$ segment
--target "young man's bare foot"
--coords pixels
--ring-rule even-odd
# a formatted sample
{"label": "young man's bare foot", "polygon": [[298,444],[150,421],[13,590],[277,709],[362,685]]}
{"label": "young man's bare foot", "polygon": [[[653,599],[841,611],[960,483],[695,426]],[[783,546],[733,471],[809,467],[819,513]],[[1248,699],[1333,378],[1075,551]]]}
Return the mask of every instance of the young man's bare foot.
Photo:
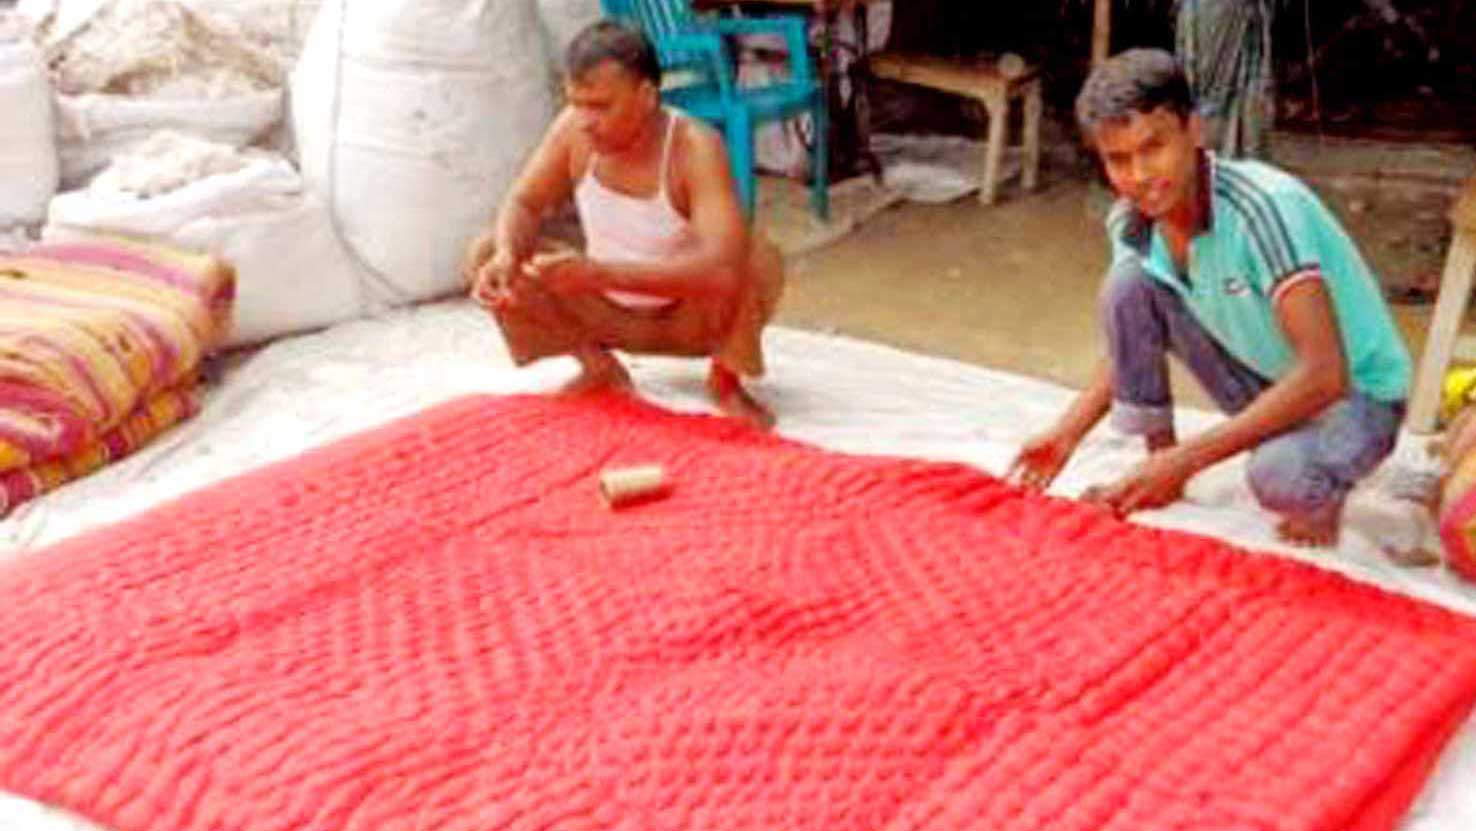
{"label": "young man's bare foot", "polygon": [[1303,547],[1333,547],[1338,543],[1342,509],[1342,501],[1335,501],[1305,514],[1285,514],[1277,529],[1278,535],[1286,542]]}
{"label": "young man's bare foot", "polygon": [[561,394],[570,395],[590,394],[607,391],[626,393],[633,390],[633,383],[628,372],[616,357],[603,350],[593,350],[574,355],[580,364],[580,371],[577,376],[564,384],[560,389]]}
{"label": "young man's bare foot", "polygon": [[1145,434],[1144,439],[1146,448],[1149,454],[1172,447],[1177,444],[1176,431],[1170,427],[1161,431]]}
{"label": "young man's bare foot", "polygon": [[708,381],[709,392],[720,410],[726,415],[765,432],[772,428],[776,419],[772,412],[748,393],[742,386],[738,375],[714,363]]}

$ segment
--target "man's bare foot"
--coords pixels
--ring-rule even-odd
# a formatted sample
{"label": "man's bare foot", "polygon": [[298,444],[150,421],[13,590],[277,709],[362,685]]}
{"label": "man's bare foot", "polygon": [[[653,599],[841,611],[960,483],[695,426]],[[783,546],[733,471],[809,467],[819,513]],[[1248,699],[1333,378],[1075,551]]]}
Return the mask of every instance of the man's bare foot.
{"label": "man's bare foot", "polygon": [[743,387],[739,387],[720,396],[715,396],[715,401],[718,407],[725,415],[743,422],[762,431],[768,431],[774,426],[776,419],[772,412],[754,398]]}
{"label": "man's bare foot", "polygon": [[776,420],[774,414],[744,389],[737,374],[719,365],[714,363],[708,379],[709,392],[717,406],[725,415],[743,422],[759,430],[767,431],[772,428]]}
{"label": "man's bare foot", "polygon": [[1079,501],[1103,507],[1107,507],[1106,500],[1109,490],[1109,486],[1104,484],[1096,484],[1088,487],[1078,497]]}
{"label": "man's bare foot", "polygon": [[1429,567],[1439,565],[1442,561],[1438,547],[1419,545],[1409,548],[1402,548],[1386,545],[1381,548],[1385,555],[1396,565],[1403,567],[1414,568]]}
{"label": "man's bare foot", "polygon": [[560,392],[566,395],[590,394],[607,391],[622,392],[629,392],[633,390],[633,382],[628,372],[617,358],[604,351],[576,355],[581,367],[579,374],[561,387]]}
{"label": "man's bare foot", "polygon": [[1304,547],[1333,547],[1338,543],[1342,508],[1342,501],[1336,501],[1305,514],[1285,514],[1277,529],[1278,535],[1285,541],[1294,545]]}

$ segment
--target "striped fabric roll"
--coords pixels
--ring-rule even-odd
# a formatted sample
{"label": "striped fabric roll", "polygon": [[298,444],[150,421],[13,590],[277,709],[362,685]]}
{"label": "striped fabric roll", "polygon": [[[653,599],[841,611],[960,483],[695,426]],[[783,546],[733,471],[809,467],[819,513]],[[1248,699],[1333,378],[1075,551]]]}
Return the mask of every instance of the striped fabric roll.
{"label": "striped fabric roll", "polygon": [[[125,435],[140,435],[135,420],[144,412],[151,421],[160,421],[159,402],[190,388],[202,358],[223,341],[228,329],[234,289],[234,273],[216,258],[135,242],[109,240],[29,248],[23,252],[0,253],[0,472],[31,470],[29,476],[55,480],[58,472],[87,466],[79,460]],[[176,403],[169,406],[180,412],[190,409]]]}
{"label": "striped fabric roll", "polygon": [[200,410],[201,398],[197,383],[189,382],[182,386],[155,394],[115,427],[69,456],[43,462],[27,467],[0,472],[0,517],[16,506],[128,455],[146,444],[163,431],[194,415]]}

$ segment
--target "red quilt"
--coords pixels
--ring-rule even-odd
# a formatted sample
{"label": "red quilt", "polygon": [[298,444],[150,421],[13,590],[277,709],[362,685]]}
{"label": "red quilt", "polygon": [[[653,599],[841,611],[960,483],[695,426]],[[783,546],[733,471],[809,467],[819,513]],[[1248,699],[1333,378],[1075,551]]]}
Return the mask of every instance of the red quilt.
{"label": "red quilt", "polygon": [[[1297,831],[1394,828],[1443,742],[1476,699],[1476,624],[1314,569],[1196,537],[1125,525],[1079,504],[1026,495],[964,466],[838,455],[629,402],[471,397],[189,496],[138,518],[0,567],[0,787],[73,810],[119,831],[250,829],[602,829],[626,831],[959,829],[1081,831]],[[594,476],[603,465],[664,463],[675,484],[669,498],[617,513],[601,506]]]}

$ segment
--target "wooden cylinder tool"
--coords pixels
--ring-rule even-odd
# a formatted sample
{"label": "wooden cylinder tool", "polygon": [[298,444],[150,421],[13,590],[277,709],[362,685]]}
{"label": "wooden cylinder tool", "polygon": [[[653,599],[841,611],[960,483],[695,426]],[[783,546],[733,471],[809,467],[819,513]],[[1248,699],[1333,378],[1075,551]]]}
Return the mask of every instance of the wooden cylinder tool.
{"label": "wooden cylinder tool", "polygon": [[602,470],[599,476],[599,490],[604,503],[611,508],[619,508],[663,497],[669,493],[670,487],[662,467],[657,464]]}

